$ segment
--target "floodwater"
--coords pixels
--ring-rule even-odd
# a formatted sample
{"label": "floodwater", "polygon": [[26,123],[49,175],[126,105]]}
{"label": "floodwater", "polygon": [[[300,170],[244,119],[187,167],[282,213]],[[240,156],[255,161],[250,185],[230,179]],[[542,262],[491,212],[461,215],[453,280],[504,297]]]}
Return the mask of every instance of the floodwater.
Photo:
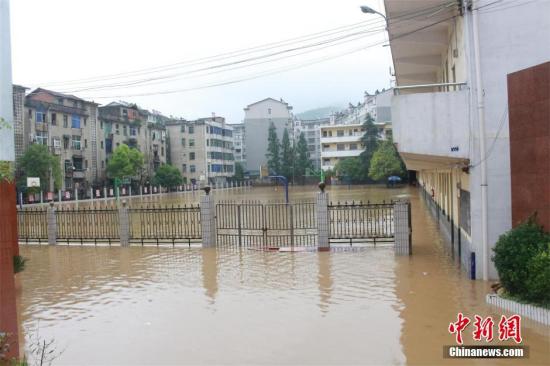
{"label": "floodwater", "polygon": [[[475,314],[500,318],[501,311],[487,306],[483,300],[490,287],[482,281],[470,281],[446,250],[437,226],[414,188],[391,189],[356,187],[329,187],[330,199],[376,201],[407,197],[412,202],[413,230],[413,257],[395,257],[391,247],[384,246],[346,251],[279,253],[235,249],[231,250],[141,247],[112,247],[22,246],[21,251],[29,260],[26,270],[17,276],[19,312],[28,354],[32,343],[38,340],[55,341],[50,348],[61,355],[53,361],[60,365],[93,364],[362,364],[386,365],[415,364],[518,364],[550,364],[550,328],[526,320],[522,321],[522,337],[530,352],[529,358],[521,360],[451,360],[442,358],[444,345],[454,345],[454,337],[446,330],[460,311],[471,317]],[[283,198],[282,189],[254,188],[250,190],[215,192],[219,199],[236,199],[274,200]],[[312,199],[316,189],[310,187],[291,190],[291,200]],[[196,202],[199,195],[182,194],[171,197],[174,203]],[[467,343],[472,343],[471,331],[463,334]]]}

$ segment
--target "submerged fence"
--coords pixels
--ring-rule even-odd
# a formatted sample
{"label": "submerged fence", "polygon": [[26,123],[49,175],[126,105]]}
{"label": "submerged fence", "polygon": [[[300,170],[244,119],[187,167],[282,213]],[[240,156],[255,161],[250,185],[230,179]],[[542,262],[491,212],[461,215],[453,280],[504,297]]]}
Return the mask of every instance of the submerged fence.
{"label": "submerged fence", "polygon": [[325,193],[320,193],[315,202],[277,203],[266,203],[250,201],[242,202],[215,202],[208,196],[204,196],[200,205],[126,207],[125,203],[119,206],[80,208],[56,208],[53,203],[46,209],[40,208],[18,210],[18,223],[20,242],[56,243],[105,244],[119,243],[124,246],[134,243],[143,245],[152,244],[190,245],[199,242],[204,246],[265,248],[296,247],[311,247],[328,248],[331,244],[344,243],[352,245],[360,243],[374,244],[394,241],[397,253],[410,254],[411,231],[410,206],[409,202],[370,203],[357,202],[329,203]]}

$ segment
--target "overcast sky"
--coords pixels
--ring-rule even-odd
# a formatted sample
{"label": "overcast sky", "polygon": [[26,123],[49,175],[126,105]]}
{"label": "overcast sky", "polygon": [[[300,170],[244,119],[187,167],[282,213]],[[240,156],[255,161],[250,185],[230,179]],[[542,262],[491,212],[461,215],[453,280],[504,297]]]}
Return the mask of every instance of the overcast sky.
{"label": "overcast sky", "polygon": [[[282,0],[274,1],[252,0],[197,0],[181,1],[159,0],[11,0],[13,82],[32,88],[40,86],[68,92],[105,104],[112,100],[123,100],[135,102],[142,107],[189,119],[210,116],[212,112],[226,117],[229,123],[238,123],[244,118],[244,106],[267,97],[283,98],[299,112],[313,108],[362,100],[363,92],[386,88],[390,85],[389,67],[391,62],[389,47],[383,47],[385,37],[381,16],[360,13],[359,6],[364,4],[383,11],[383,0]],[[189,67],[205,67],[238,59],[218,60],[211,64],[202,63],[168,71],[132,76],[138,79],[168,75],[177,77],[134,87],[126,85],[110,89],[83,90],[91,85],[80,81],[74,84],[57,83],[151,68],[253,47],[341,27],[360,22],[371,22],[363,27],[346,30],[325,39],[365,29],[380,29],[372,34],[360,35],[340,45],[326,47],[317,51],[282,59],[287,53],[275,56],[280,60],[245,67],[246,62],[231,70],[217,69],[209,74],[177,74],[189,72]],[[130,95],[189,89],[242,79],[310,63],[345,53],[350,53],[341,57],[292,70],[234,84],[168,94],[140,96]],[[92,86],[125,82],[132,78],[99,80]],[[270,52],[318,41],[312,40],[263,52]],[[253,54],[240,57],[257,56]]]}

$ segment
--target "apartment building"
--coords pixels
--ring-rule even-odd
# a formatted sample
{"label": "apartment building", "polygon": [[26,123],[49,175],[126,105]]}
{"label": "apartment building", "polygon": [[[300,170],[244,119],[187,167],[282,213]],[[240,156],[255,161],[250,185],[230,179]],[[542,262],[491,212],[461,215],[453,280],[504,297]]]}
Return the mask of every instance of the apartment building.
{"label": "apartment building", "polygon": [[25,111],[25,96],[27,88],[17,85],[13,85],[13,125],[14,133],[15,153],[15,157],[16,161],[23,155],[25,148],[25,123],[24,119]]}
{"label": "apartment building", "polygon": [[415,14],[407,20],[387,23],[396,79],[395,94],[392,98],[392,117],[394,141],[408,169],[415,172],[419,184],[429,197],[435,202],[451,247],[466,269],[476,269],[470,274],[487,280],[497,278],[497,273],[490,257],[497,238],[512,227],[509,120],[507,75],[550,60],[550,48],[545,46],[550,38],[550,1],[518,3],[512,0],[494,2],[490,0],[460,1],[450,6],[449,1],[413,1],[385,0],[386,15],[389,19],[406,14]]}
{"label": "apartment building", "polygon": [[180,169],[186,183],[199,184],[222,184],[235,174],[235,158],[233,152],[233,126],[226,123],[223,117],[212,116],[208,118],[203,118],[193,121],[171,121],[166,123],[171,151],[171,161],[173,165]]}
{"label": "apartment building", "polygon": [[318,118],[320,119],[305,120],[295,119],[294,124],[294,132],[296,142],[302,132],[304,134],[307,144],[310,157],[314,169],[319,170],[321,167],[321,147],[320,136],[321,138],[320,128],[330,124],[330,118]]}
{"label": "apartment building", "polygon": [[233,138],[234,152],[235,162],[241,164],[245,169],[246,165],[246,147],[245,140],[246,132],[245,127],[243,122],[238,124],[232,124],[231,126],[233,129]]}
{"label": "apartment building", "polygon": [[294,130],[293,123],[292,106],[280,99],[267,98],[251,104],[244,108],[245,113],[244,124],[246,131],[245,137],[246,155],[246,170],[253,176],[259,176],[260,172],[260,166],[267,166],[267,160],[266,156],[268,143],[268,132],[271,122],[275,125],[276,131],[280,141],[286,128],[292,138]]}
{"label": "apartment building", "polygon": [[62,190],[78,190],[85,193],[91,185],[99,179],[98,157],[96,148],[97,144],[97,104],[74,96],[39,88],[31,92],[25,99],[25,104],[23,147],[34,143],[46,145],[52,153],[60,158],[64,178],[62,186]]}
{"label": "apartment building", "polygon": [[158,167],[166,163],[167,151],[167,141],[166,130],[162,122],[160,114],[141,109],[135,104],[120,101],[118,102],[112,102],[99,108],[100,133],[99,152],[100,165],[103,173],[102,179],[106,179],[105,170],[108,160],[116,148],[123,144],[139,150],[144,154],[145,162],[145,170],[142,179],[151,178]]}
{"label": "apartment building", "polygon": [[324,171],[333,170],[338,162],[344,159],[352,157],[358,157],[364,149],[364,147],[360,140],[364,134],[364,129],[362,124],[350,124],[346,125],[326,125],[320,127],[320,146],[321,150],[320,154],[321,162],[321,166]]}

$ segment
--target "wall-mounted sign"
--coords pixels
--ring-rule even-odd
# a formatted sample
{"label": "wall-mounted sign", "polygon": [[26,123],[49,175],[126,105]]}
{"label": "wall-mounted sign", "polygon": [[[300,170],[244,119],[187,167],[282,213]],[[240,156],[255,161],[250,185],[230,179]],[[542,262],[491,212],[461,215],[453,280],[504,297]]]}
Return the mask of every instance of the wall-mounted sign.
{"label": "wall-mounted sign", "polygon": [[450,148],[451,152],[458,152],[459,150],[459,146],[454,146]]}
{"label": "wall-mounted sign", "polygon": [[38,177],[28,177],[27,180],[27,187],[31,188],[32,187],[40,187],[40,178]]}

